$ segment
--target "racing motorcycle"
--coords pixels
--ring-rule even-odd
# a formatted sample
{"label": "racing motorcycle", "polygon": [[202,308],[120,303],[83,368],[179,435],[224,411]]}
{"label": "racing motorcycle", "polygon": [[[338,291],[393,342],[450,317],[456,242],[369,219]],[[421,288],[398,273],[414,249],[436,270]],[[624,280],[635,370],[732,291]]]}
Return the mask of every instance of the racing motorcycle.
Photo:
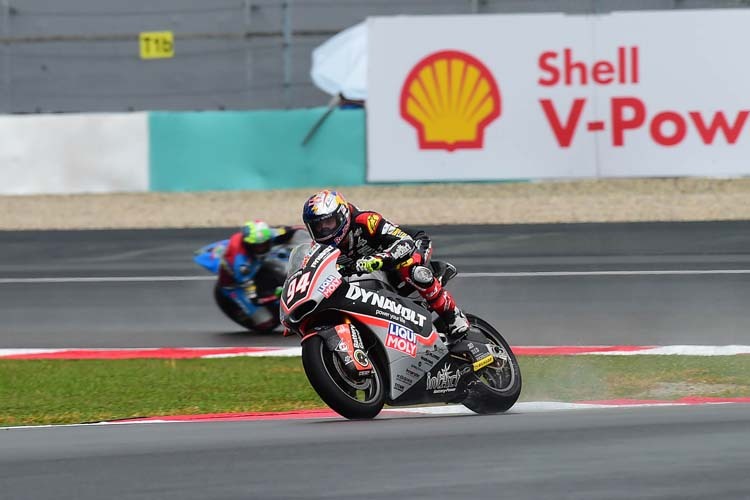
{"label": "racing motorcycle", "polygon": [[[270,332],[279,326],[279,298],[275,292],[283,284],[288,272],[289,259],[292,249],[297,245],[303,245],[311,240],[305,235],[300,236],[296,235],[288,245],[273,246],[262,262],[258,261],[251,264],[247,274],[241,278],[247,285],[234,288],[228,296],[223,293],[218,282],[214,286],[213,297],[220,310],[230,319],[248,330],[260,332]],[[230,240],[226,239],[206,245],[196,251],[193,258],[194,262],[217,276],[222,256]]]}
{"label": "racing motorcycle", "polygon": [[[445,338],[446,325],[438,318],[434,319],[425,301],[414,292],[395,290],[382,271],[357,276],[350,260],[334,247],[315,244],[293,249],[290,259],[290,272],[282,290],[280,316],[282,324],[301,338],[303,367],[309,382],[324,402],[336,412],[349,419],[374,418],[386,403],[392,407],[429,403],[460,403],[477,413],[497,413],[510,409],[518,399],[521,389],[521,375],[516,358],[503,336],[488,323],[477,316],[467,314],[471,324],[470,331],[460,340],[447,345]],[[431,266],[443,284],[456,275],[455,267],[435,261]]]}

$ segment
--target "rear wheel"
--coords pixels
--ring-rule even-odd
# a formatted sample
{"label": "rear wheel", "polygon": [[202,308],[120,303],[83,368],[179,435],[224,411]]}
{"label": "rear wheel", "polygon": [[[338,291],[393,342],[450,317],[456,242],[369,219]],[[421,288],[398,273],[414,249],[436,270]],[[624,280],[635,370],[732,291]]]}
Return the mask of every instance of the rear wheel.
{"label": "rear wheel", "polygon": [[365,419],[374,418],[381,410],[384,404],[386,395],[383,372],[377,359],[371,358],[372,366],[372,374],[362,377],[353,377],[348,373],[338,355],[327,348],[323,339],[316,335],[306,339],[302,346],[302,359],[305,372],[312,386],[324,402],[332,409],[346,418],[353,419]]}
{"label": "rear wheel", "polygon": [[468,408],[477,413],[496,413],[506,411],[512,407],[519,398],[522,385],[521,374],[517,360],[508,343],[496,329],[480,318],[467,314],[468,319],[472,325],[471,335],[483,338],[482,341],[493,345],[495,361],[491,364],[475,373],[476,381],[470,386],[469,395],[462,403]]}

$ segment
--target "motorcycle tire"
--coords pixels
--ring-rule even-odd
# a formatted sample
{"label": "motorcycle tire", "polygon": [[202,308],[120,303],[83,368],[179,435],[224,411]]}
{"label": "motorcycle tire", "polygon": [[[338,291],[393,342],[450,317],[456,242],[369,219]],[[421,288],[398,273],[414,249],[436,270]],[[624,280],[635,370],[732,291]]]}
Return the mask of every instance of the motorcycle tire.
{"label": "motorcycle tire", "polygon": [[279,324],[278,319],[278,313],[274,316],[275,320],[275,324],[262,325],[260,329],[255,324],[252,318],[248,317],[237,304],[222,293],[221,288],[217,283],[214,288],[214,298],[217,305],[222,312],[230,319],[239,325],[248,330],[260,332],[270,332]]}
{"label": "motorcycle tire", "polygon": [[488,414],[504,412],[511,408],[519,398],[522,386],[521,374],[517,360],[508,343],[498,331],[487,322],[473,315],[467,314],[473,329],[477,330],[490,342],[503,349],[507,353],[508,361],[497,361],[475,373],[477,380],[471,386],[467,398],[462,401],[463,405],[475,412],[481,414]]}
{"label": "motorcycle tire", "polygon": [[379,414],[385,402],[386,392],[384,372],[377,360],[371,357],[373,368],[371,375],[358,379],[352,378],[346,371],[337,353],[329,350],[322,338],[316,335],[305,340],[302,346],[302,359],[304,370],[311,385],[323,401],[333,410],[348,419],[370,419]]}

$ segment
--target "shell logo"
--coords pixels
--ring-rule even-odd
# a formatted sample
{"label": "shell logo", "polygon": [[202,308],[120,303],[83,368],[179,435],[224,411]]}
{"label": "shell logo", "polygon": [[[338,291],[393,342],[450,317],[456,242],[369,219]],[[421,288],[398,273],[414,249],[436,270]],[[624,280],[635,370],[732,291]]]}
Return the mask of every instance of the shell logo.
{"label": "shell logo", "polygon": [[481,61],[469,54],[453,50],[447,50],[434,53],[424,58],[411,70],[402,87],[400,103],[401,116],[418,130],[419,149],[444,149],[450,151],[458,149],[482,149],[485,128],[501,114],[501,99],[498,86],[491,72]]}

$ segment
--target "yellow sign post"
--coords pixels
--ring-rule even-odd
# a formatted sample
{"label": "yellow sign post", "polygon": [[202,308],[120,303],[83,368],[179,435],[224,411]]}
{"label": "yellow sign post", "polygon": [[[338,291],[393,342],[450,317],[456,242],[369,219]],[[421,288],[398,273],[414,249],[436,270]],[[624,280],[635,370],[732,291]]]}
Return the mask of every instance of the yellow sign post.
{"label": "yellow sign post", "polygon": [[162,31],[158,32],[142,32],[139,34],[140,56],[143,59],[157,59],[170,58],[174,57],[174,39],[172,31]]}

